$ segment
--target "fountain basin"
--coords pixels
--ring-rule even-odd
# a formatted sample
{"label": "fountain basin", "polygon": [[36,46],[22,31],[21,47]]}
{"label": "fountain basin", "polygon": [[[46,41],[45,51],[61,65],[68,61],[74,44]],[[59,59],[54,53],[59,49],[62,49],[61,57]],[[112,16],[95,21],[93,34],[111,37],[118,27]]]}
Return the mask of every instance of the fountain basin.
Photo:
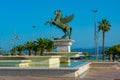
{"label": "fountain basin", "polygon": [[58,66],[59,68],[60,64],[60,57],[62,56],[1,56],[0,59],[0,67],[33,67],[40,66],[44,66],[53,67],[51,66],[55,67],[56,66],[57,67]]}

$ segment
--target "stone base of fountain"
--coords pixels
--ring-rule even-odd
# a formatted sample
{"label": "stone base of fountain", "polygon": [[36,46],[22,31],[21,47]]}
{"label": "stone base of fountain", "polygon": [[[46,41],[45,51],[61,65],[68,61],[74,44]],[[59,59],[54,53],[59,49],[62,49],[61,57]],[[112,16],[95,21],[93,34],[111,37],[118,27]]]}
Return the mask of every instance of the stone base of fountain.
{"label": "stone base of fountain", "polygon": [[51,66],[55,67],[59,67],[60,65],[60,57],[62,56],[1,56],[0,59],[0,67],[39,67],[37,66],[41,67],[39,66],[44,67],[53,67]]}

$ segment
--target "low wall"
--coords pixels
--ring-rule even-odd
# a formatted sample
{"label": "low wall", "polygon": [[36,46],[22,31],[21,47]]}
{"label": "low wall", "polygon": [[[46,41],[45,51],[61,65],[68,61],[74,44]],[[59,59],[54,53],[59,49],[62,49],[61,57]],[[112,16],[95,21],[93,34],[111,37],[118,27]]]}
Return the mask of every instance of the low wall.
{"label": "low wall", "polygon": [[93,62],[90,64],[90,68],[95,68],[108,69],[115,69],[119,68],[120,62]]}

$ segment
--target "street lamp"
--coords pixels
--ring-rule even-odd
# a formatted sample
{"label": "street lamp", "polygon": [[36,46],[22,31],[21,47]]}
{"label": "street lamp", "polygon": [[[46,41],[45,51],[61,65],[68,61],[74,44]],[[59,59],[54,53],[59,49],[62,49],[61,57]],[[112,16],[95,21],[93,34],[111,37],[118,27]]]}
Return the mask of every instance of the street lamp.
{"label": "street lamp", "polygon": [[98,32],[96,24],[96,13],[99,11],[97,10],[92,10],[92,11],[94,14],[94,37],[95,49],[96,60],[98,60],[98,53],[99,55],[98,50]]}
{"label": "street lamp", "polygon": [[34,40],[34,30],[36,27],[37,26],[32,26],[33,30],[32,39],[33,42]]}

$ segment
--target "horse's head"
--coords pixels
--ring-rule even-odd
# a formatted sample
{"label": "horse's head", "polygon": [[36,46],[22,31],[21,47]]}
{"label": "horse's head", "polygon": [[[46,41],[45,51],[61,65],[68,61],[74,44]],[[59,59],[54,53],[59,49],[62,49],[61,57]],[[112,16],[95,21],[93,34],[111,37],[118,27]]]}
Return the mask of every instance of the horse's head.
{"label": "horse's head", "polygon": [[54,14],[59,15],[61,16],[62,14],[61,10],[58,10],[54,12]]}

